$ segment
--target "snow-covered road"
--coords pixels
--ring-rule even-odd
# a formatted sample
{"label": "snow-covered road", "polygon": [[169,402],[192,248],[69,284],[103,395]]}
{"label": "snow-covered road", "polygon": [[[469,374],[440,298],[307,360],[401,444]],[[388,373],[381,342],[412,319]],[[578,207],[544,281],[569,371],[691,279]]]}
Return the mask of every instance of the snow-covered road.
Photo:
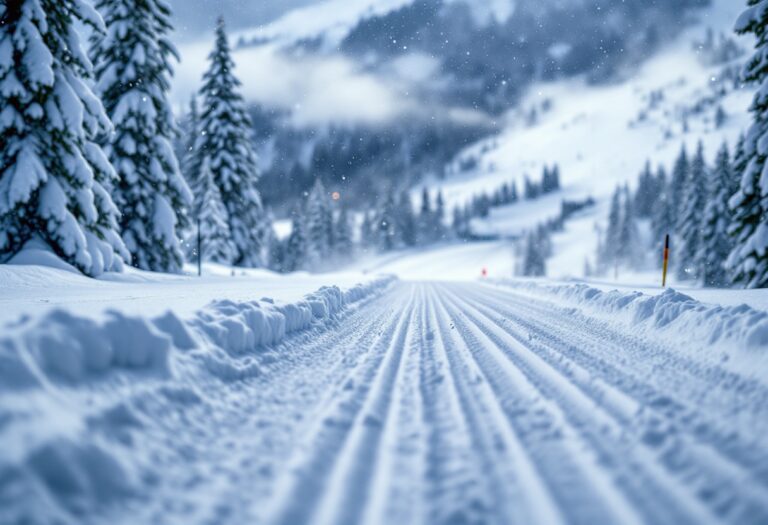
{"label": "snow-covered road", "polygon": [[[244,353],[238,359],[256,362],[261,372],[226,381],[201,374],[193,367],[175,371],[183,380],[170,388],[160,379],[143,381],[140,387],[124,382],[60,392],[71,403],[92,404],[86,422],[88,438],[124,465],[125,478],[92,494],[56,493],[57,479],[53,480],[52,500],[41,505],[34,483],[7,483],[10,475],[23,480],[29,473],[0,468],[0,506],[31,516],[45,517],[47,504],[82,523],[253,523],[296,524],[633,523],[768,523],[768,387],[765,373],[743,374],[732,370],[720,350],[683,352],[647,337],[635,336],[582,310],[535,298],[529,293],[478,283],[400,283],[341,314],[322,328],[290,336],[276,349]],[[60,445],[31,457],[32,470],[70,460]]]}

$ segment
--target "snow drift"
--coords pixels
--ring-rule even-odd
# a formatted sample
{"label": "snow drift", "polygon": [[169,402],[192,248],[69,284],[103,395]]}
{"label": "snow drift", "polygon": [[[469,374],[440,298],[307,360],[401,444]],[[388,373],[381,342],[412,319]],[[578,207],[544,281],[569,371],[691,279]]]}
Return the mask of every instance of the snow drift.
{"label": "snow drift", "polygon": [[[98,511],[99,506],[130,497],[145,480],[138,466],[126,460],[126,447],[133,447],[127,429],[142,425],[142,412],[163,408],[171,419],[180,405],[204,402],[204,391],[211,381],[238,381],[266,371],[257,356],[280,360],[280,348],[274,348],[292,334],[322,329],[326,324],[343,322],[343,313],[352,306],[380,294],[394,281],[394,277],[382,277],[344,291],[335,286],[322,288],[293,303],[281,304],[269,298],[245,302],[222,300],[211,303],[187,320],[172,312],[153,318],[108,311],[95,320],[58,310],[4,325],[0,334],[0,440],[3,450],[0,462],[0,523],[77,523],[76,517]],[[4,501],[45,501],[43,505],[4,505]]]}
{"label": "snow drift", "polygon": [[622,322],[636,332],[641,332],[648,337],[663,338],[672,342],[680,342],[687,346],[715,346],[735,348],[768,350],[768,312],[756,310],[746,305],[734,306],[724,306],[705,304],[670,288],[657,295],[648,295],[638,292],[602,291],[584,284],[562,285],[549,285],[519,281],[499,281],[500,284],[540,298],[553,298],[565,306],[574,306],[600,318],[608,318],[612,321]]}

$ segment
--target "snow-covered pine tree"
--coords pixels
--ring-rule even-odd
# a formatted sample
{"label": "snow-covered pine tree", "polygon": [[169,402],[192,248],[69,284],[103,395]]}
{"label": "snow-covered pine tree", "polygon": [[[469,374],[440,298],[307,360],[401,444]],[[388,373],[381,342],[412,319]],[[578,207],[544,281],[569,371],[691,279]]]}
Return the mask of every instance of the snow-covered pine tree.
{"label": "snow-covered pine tree", "polygon": [[542,251],[541,240],[540,235],[538,231],[532,231],[527,234],[523,254],[522,272],[524,276],[535,277],[546,276],[546,262],[545,257]]}
{"label": "snow-covered pine tree", "polygon": [[703,143],[699,142],[696,154],[691,163],[684,189],[683,199],[677,225],[678,237],[677,241],[676,264],[678,279],[697,278],[699,269],[701,265],[697,259],[701,242],[701,230],[703,213],[707,203],[707,182],[708,178],[706,162],[704,156]]}
{"label": "snow-covered pine tree", "polygon": [[416,245],[418,236],[416,220],[412,202],[408,190],[403,190],[399,195],[395,220],[396,220],[398,242],[407,247],[411,247]]}
{"label": "snow-covered pine tree", "polygon": [[677,211],[682,208],[686,184],[689,177],[690,165],[685,145],[683,145],[679,155],[675,162],[671,176],[669,195],[672,213],[673,227],[679,231],[679,219],[680,213]]}
{"label": "snow-covered pine tree", "polygon": [[516,203],[519,199],[518,193],[517,186],[516,182],[513,181],[511,184],[510,201],[510,203]]}
{"label": "snow-covered pine tree", "polygon": [[638,178],[638,184],[635,196],[634,210],[638,218],[647,218],[651,216],[654,203],[658,196],[658,189],[656,185],[656,179],[651,169],[650,161],[648,159],[643,170]]}
{"label": "snow-covered pine tree", "polygon": [[200,173],[200,193],[196,196],[194,208],[200,230],[201,250],[201,260],[206,261],[227,264],[232,262],[235,252],[229,229],[226,213],[218,187],[214,182],[208,158],[205,158]]}
{"label": "snow-covered pine tree", "polygon": [[552,191],[556,191],[560,190],[561,186],[560,175],[560,169],[558,164],[555,164],[551,171],[551,181]]}
{"label": "snow-covered pine tree", "polygon": [[200,133],[200,125],[197,101],[197,97],[193,95],[190,101],[190,107],[186,119],[184,133],[184,150],[181,162],[182,172],[193,195],[197,194],[196,184],[198,177],[195,171],[197,155],[195,149],[198,137]]}
{"label": "snow-covered pine tree", "polygon": [[396,204],[394,188],[390,186],[381,207],[378,211],[374,228],[377,246],[380,251],[385,252],[393,250],[396,246],[397,242],[396,219]]}
{"label": "snow-covered pine tree", "polygon": [[662,252],[667,233],[671,235],[674,228],[674,223],[673,218],[674,214],[672,201],[670,195],[670,186],[667,180],[666,170],[662,167],[659,167],[656,178],[656,185],[659,189],[652,208],[651,224],[652,246],[654,253],[659,255],[656,259],[659,269],[663,261]]}
{"label": "snow-covered pine tree", "polygon": [[621,203],[621,190],[618,186],[614,192],[611,201],[607,226],[603,240],[603,248],[601,256],[600,266],[604,268],[613,268],[618,264],[620,255],[620,239],[622,210]]}
{"label": "snow-covered pine tree", "polygon": [[439,190],[436,199],[435,211],[433,215],[433,221],[434,237],[437,242],[445,239],[445,203],[442,190]]}
{"label": "snow-covered pine tree", "polygon": [[701,230],[701,241],[697,258],[699,265],[699,275],[705,286],[722,287],[728,283],[725,263],[732,248],[732,242],[727,230],[730,224],[731,214],[728,203],[731,195],[733,175],[731,171],[730,154],[725,142],[718,153],[714,167],[710,172],[708,184],[708,197]]}
{"label": "snow-covered pine tree", "polygon": [[636,216],[634,206],[634,202],[628,186],[625,186],[623,193],[623,207],[618,234],[617,258],[625,265],[632,268],[636,268],[641,265],[640,259],[642,254],[639,251],[638,241],[639,237],[636,221]]}
{"label": "snow-covered pine tree", "polygon": [[733,222],[729,230],[736,242],[726,264],[734,282],[750,288],[768,287],[768,177],[765,173],[768,156],[768,98],[766,94],[768,90],[768,0],[748,0],[748,7],[737,20],[735,29],[738,34],[752,33],[757,39],[754,53],[746,63],[742,76],[744,81],[755,83],[759,85],[750,109],[753,121],[745,137],[743,161],[746,165],[741,175],[740,187],[729,203],[734,213]]}
{"label": "snow-covered pine tree", "polygon": [[306,205],[307,262],[311,268],[316,269],[322,262],[327,260],[331,249],[332,222],[328,223],[331,216],[329,196],[321,180],[317,178],[309,194]]}
{"label": "snow-covered pine tree", "polygon": [[91,75],[91,63],[83,51],[75,24],[83,23],[96,33],[103,33],[105,29],[101,17],[84,0],[17,0],[0,3],[0,263],[10,259],[30,241],[38,240],[48,245],[54,253],[86,274],[96,276],[105,271],[119,271],[128,253],[119,235],[118,212],[108,192],[116,177],[115,172],[101,148],[93,140],[111,130],[110,123],[101,104],[88,87],[87,80]]}
{"label": "snow-covered pine tree", "polygon": [[120,222],[122,236],[131,255],[131,264],[147,271],[181,272],[184,259],[177,230],[188,228],[188,210],[192,203],[192,195],[181,174],[172,143],[177,131],[167,94],[173,72],[171,60],[178,59],[178,54],[168,37],[171,30],[169,6],[162,0],[96,0],[95,6],[104,18],[107,30],[105,34],[95,33],[92,39],[91,53],[95,68],[97,93],[101,96],[106,111],[114,125],[114,133],[102,137],[102,144],[119,177],[111,193],[122,214]]}
{"label": "snow-covered pine tree", "polygon": [[203,85],[200,91],[203,100],[200,121],[200,132],[196,146],[197,166],[201,165],[204,156],[210,156],[214,180],[219,187],[224,204],[228,212],[229,224],[236,250],[234,264],[238,266],[258,267],[263,265],[264,233],[268,227],[260,196],[256,188],[259,174],[252,142],[252,125],[239,90],[240,82],[234,75],[234,63],[231,56],[223,21],[220,17],[217,24],[214,49],[209,56],[210,65],[203,77]]}
{"label": "snow-covered pine tree", "polygon": [[422,195],[421,199],[420,212],[418,217],[419,243],[423,245],[433,242],[434,238],[432,227],[434,222],[433,219],[433,212],[431,202],[431,198],[428,190],[425,186],[422,190]]}
{"label": "snow-covered pine tree", "polygon": [[334,226],[335,252],[343,259],[347,259],[352,256],[354,249],[354,242],[351,222],[346,205],[342,206],[336,218]]}
{"label": "snow-covered pine tree", "polygon": [[306,268],[308,247],[305,222],[305,218],[298,207],[292,214],[292,226],[291,233],[287,241],[284,249],[283,264],[284,271],[289,272],[301,270]]}

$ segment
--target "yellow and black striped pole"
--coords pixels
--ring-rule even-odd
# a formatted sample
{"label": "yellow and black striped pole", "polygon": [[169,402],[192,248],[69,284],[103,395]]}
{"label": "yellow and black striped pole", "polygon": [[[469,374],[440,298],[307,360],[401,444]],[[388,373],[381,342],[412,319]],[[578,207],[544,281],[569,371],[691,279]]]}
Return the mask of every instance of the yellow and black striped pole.
{"label": "yellow and black striped pole", "polygon": [[663,270],[662,287],[666,288],[667,273],[668,269],[669,257],[669,252],[670,236],[668,233],[665,238],[665,242],[663,256]]}

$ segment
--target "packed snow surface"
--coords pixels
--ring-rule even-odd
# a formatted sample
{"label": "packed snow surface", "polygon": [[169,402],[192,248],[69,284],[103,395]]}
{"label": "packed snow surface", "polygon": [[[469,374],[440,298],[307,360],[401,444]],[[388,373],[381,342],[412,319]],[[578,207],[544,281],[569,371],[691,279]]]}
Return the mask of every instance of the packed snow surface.
{"label": "packed snow surface", "polygon": [[[602,290],[585,285],[511,281],[420,282],[373,277],[357,287],[323,287],[294,301],[223,299],[207,303],[190,314],[142,312],[119,309],[97,316],[52,307],[5,325],[0,338],[0,523],[329,523],[765,523],[768,519],[768,360],[768,313],[751,308],[709,306],[673,290],[656,295]],[[153,283],[161,297],[163,283]]]}

